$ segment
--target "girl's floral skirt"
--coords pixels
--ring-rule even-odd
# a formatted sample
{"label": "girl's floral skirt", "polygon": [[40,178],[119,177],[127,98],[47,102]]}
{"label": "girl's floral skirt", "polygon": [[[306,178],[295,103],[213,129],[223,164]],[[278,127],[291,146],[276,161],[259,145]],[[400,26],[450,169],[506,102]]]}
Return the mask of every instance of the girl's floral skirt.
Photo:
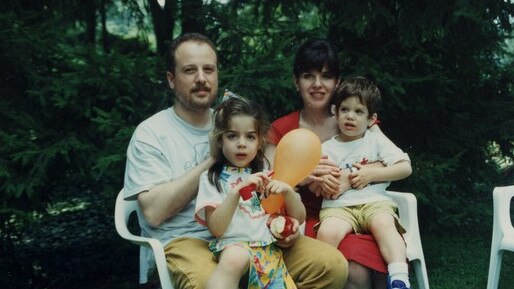
{"label": "girl's floral skirt", "polygon": [[[254,243],[243,242],[231,243],[230,246],[234,245],[246,248],[251,261],[248,276],[248,289],[295,289],[297,288],[292,278],[288,272],[284,261],[281,249],[274,243],[263,246],[253,246]],[[217,246],[211,243],[210,247],[216,257],[218,257],[222,251],[218,242]],[[229,246],[226,243],[223,247]]]}

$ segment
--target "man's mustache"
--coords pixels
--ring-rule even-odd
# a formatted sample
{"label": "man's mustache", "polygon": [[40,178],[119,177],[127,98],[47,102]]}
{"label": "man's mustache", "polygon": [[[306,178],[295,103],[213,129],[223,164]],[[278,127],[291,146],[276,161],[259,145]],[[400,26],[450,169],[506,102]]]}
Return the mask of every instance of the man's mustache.
{"label": "man's mustache", "polygon": [[203,91],[207,91],[210,92],[211,90],[211,88],[209,86],[205,85],[197,85],[199,86],[194,86],[191,91],[194,93],[195,92]]}

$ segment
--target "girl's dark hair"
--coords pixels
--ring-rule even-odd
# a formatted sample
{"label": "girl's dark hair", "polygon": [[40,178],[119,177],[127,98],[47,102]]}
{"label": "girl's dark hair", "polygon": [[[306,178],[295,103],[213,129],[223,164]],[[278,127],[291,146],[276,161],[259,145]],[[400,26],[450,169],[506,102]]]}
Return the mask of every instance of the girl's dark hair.
{"label": "girl's dark hair", "polygon": [[365,105],[368,109],[370,116],[377,112],[380,108],[381,104],[381,94],[377,86],[370,80],[364,77],[357,77],[349,78],[342,81],[338,87],[332,99],[332,103],[335,107],[335,111],[337,112],[342,102],[346,99],[350,97],[357,97],[361,103]]}
{"label": "girl's dark hair", "polygon": [[266,147],[266,138],[269,127],[269,122],[264,112],[258,104],[250,100],[237,96],[239,97],[231,97],[223,101],[216,109],[214,113],[213,123],[213,129],[209,135],[210,145],[210,154],[214,160],[214,164],[208,169],[208,178],[210,183],[216,185],[216,187],[221,193],[221,187],[219,183],[219,177],[224,166],[228,162],[222,151],[222,135],[229,129],[229,125],[232,118],[239,115],[252,117],[254,120],[255,128],[258,135],[259,142],[259,146],[256,157],[251,161],[250,166],[253,172],[258,172],[263,170],[266,164],[269,168],[269,162],[264,154]]}
{"label": "girl's dark hair", "polygon": [[306,41],[299,47],[295,55],[293,67],[293,75],[298,79],[301,73],[313,71],[313,70],[322,71],[324,66],[326,65],[329,73],[334,77],[339,78],[340,76],[340,71],[338,58],[336,49],[327,41],[322,39],[315,38]]}

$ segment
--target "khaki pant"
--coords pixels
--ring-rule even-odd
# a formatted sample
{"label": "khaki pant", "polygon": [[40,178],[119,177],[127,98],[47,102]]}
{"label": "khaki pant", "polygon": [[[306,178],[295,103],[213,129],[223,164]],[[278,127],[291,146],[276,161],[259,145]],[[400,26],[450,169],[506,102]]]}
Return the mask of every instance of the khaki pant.
{"label": "khaki pant", "polygon": [[[284,259],[288,270],[299,289],[340,289],[344,287],[348,274],[348,263],[341,253],[334,248],[320,241],[302,235],[293,246],[289,248],[283,249]],[[205,288],[207,281],[217,265],[208,247],[208,242],[202,240],[191,238],[178,238],[166,246],[165,250],[168,266],[175,288],[180,289],[201,289]]]}

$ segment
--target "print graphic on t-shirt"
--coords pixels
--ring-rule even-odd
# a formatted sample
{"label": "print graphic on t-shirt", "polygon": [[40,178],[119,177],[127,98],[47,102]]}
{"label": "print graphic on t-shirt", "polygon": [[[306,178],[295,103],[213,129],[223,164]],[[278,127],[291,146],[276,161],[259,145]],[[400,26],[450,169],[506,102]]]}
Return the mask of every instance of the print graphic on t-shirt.
{"label": "print graphic on t-shirt", "polygon": [[184,170],[187,171],[195,167],[206,159],[209,155],[209,142],[202,142],[195,144],[193,147],[194,151],[194,155],[192,160],[188,161],[184,164]]}

